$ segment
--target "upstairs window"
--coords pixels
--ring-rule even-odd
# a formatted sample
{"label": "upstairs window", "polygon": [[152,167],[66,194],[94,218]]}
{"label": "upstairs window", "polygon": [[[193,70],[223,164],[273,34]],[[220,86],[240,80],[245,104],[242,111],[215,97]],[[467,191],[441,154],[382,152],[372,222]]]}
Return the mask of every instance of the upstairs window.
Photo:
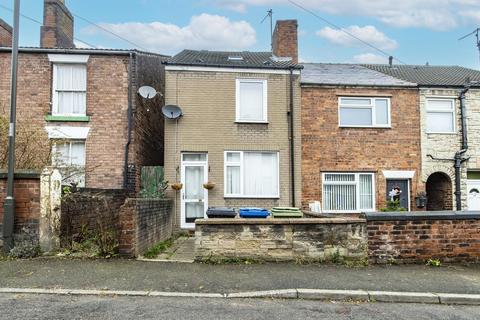
{"label": "upstairs window", "polygon": [[390,98],[349,97],[341,97],[339,100],[339,127],[391,127],[390,102]]}
{"label": "upstairs window", "polygon": [[370,173],[323,173],[323,207],[326,212],[339,212],[343,213],[347,212],[374,211],[375,207],[374,180],[374,174]]}
{"label": "upstairs window", "polygon": [[426,125],[427,133],[455,133],[455,104],[453,99],[427,99],[426,112],[427,123]]}
{"label": "upstairs window", "polygon": [[267,80],[245,79],[237,79],[236,84],[236,122],[267,122]]}
{"label": "upstairs window", "polygon": [[87,76],[87,68],[85,64],[53,64],[53,97],[52,102],[53,106],[51,115],[72,116],[86,115],[86,98]]}

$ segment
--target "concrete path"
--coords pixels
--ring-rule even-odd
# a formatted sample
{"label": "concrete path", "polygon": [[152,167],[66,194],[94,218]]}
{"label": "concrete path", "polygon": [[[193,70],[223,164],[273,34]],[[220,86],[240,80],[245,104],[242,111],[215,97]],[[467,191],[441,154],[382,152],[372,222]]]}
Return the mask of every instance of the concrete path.
{"label": "concrete path", "polygon": [[52,288],[106,290],[123,290],[168,292],[229,293],[299,288],[305,289],[352,290],[377,291],[453,293],[466,294],[480,294],[480,265],[463,266],[459,265],[444,266],[436,268],[419,265],[401,266],[372,266],[360,268],[349,268],[337,265],[306,265],[284,264],[224,265],[148,262],[118,259],[106,260],[75,260],[52,258],[42,258],[31,260],[0,261],[0,288]]}
{"label": "concrete path", "polygon": [[169,261],[174,262],[193,263],[195,255],[194,249],[195,239],[194,237],[185,237],[183,236],[175,240],[174,244],[164,252],[160,254],[157,258],[153,259],[140,259],[145,261],[149,260],[159,262],[163,261],[167,262]]}

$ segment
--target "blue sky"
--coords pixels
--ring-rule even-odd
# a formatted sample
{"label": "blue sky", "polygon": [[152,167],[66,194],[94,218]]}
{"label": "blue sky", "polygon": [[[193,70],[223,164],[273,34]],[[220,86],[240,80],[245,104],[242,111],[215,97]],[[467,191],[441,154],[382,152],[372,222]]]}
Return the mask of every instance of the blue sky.
{"label": "blue sky", "polygon": [[[226,50],[270,50],[269,23],[259,24],[268,9],[272,7],[275,19],[297,19],[299,23],[299,47],[301,60],[308,62],[387,62],[387,58],[378,52],[339,32],[310,14],[294,6],[287,0],[69,0],[65,0],[73,13],[90,20],[130,40],[142,48],[166,54],[175,54],[184,48]],[[292,0],[299,4],[391,54],[408,64],[436,64],[459,65],[478,69],[480,65],[479,55],[473,37],[460,41],[456,39],[480,26],[480,0]],[[101,48],[132,48],[131,44],[112,36],[76,17],[75,26],[75,37]],[[21,46],[39,46],[39,24],[26,19],[21,19]],[[43,19],[43,0],[22,0],[22,13],[39,21]],[[12,13],[0,7],[0,18],[12,23]],[[0,0],[1,5],[13,8],[13,0]]]}

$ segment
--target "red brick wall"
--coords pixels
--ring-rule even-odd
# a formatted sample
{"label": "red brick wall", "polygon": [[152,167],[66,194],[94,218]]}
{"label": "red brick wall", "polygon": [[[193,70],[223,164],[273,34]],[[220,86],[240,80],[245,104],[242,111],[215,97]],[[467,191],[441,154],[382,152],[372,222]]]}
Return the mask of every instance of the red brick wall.
{"label": "red brick wall", "polygon": [[63,0],[44,0],[44,18],[43,25],[41,28],[40,46],[46,48],[71,48],[75,47],[74,44],[73,16],[65,5]]}
{"label": "red brick wall", "polygon": [[297,20],[281,20],[277,21],[273,36],[273,52],[275,56],[280,57],[291,57],[294,63],[298,63],[298,33],[297,29],[298,27]]}
{"label": "red brick wall", "polygon": [[1,19],[0,20],[0,47],[11,47],[12,43],[12,28],[6,22]]}
{"label": "red brick wall", "polygon": [[[52,67],[46,54],[20,53],[19,61],[18,95],[23,98],[18,100],[17,109],[18,125],[35,125],[43,128],[47,125],[86,126],[91,127],[86,143],[86,159],[87,167],[86,186],[92,188],[118,189],[123,187],[124,156],[127,139],[128,78],[128,56],[113,56],[91,55],[87,67],[87,113],[90,117],[90,122],[86,123],[64,122],[45,122],[45,116],[51,112]],[[8,105],[10,85],[10,77],[9,72],[0,72],[0,115],[8,116]],[[0,70],[10,70],[10,53],[0,53]]]}
{"label": "red brick wall", "polygon": [[[14,186],[14,195],[16,204],[15,209],[15,216],[14,239],[16,245],[22,242],[27,242],[31,244],[38,244],[38,226],[40,215],[40,181],[39,177],[25,178],[21,178],[17,177]],[[6,195],[7,180],[2,175],[0,178],[0,231],[2,230],[4,207],[3,208]],[[0,232],[0,244],[3,244],[3,232]]]}
{"label": "red brick wall", "polygon": [[[309,86],[302,86],[302,171],[303,191],[302,206],[307,208],[309,202],[316,200],[322,201],[322,185],[321,172],[342,171],[352,172],[361,171],[374,172],[376,179],[376,203],[377,209],[384,208],[386,204],[386,180],[382,174],[382,170],[415,170],[415,175],[411,183],[411,209],[416,211],[415,200],[416,193],[424,190],[424,186],[420,180],[421,166],[419,103],[418,92],[412,89],[328,88]],[[354,95],[391,96],[391,117],[392,127],[387,129],[381,128],[338,128],[338,98],[343,95]]]}
{"label": "red brick wall", "polygon": [[454,220],[425,220],[403,221],[367,221],[369,260],[374,263],[386,263],[399,262],[403,263],[418,262],[424,262],[429,259],[439,259],[443,262],[480,261],[480,219]]}

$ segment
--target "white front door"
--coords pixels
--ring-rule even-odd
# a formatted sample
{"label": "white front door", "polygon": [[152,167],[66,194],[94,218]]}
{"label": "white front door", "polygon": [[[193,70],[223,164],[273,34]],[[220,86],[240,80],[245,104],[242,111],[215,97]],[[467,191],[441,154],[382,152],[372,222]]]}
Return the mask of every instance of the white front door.
{"label": "white front door", "polygon": [[208,191],[202,185],[208,181],[208,161],[206,153],[182,153],[181,180],[182,178],[183,187],[181,190],[181,228],[193,229],[195,226],[195,219],[204,219],[208,204]]}
{"label": "white front door", "polygon": [[467,195],[468,199],[467,203],[469,212],[470,211],[480,211],[480,180],[469,180],[471,181],[467,181],[467,190],[468,194]]}

